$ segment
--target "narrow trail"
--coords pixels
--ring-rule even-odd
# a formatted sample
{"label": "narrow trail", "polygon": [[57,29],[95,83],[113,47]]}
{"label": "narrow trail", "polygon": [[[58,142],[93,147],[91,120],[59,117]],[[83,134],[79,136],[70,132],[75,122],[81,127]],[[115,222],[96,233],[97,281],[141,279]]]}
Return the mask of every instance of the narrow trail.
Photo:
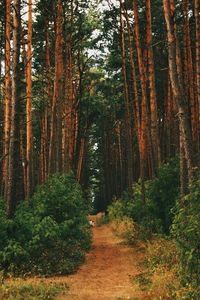
{"label": "narrow trail", "polygon": [[67,277],[63,277],[55,279],[65,283],[69,286],[69,290],[66,294],[58,296],[56,300],[61,300],[65,299],[72,300],[76,299],[79,300],[109,300],[116,299],[120,300],[131,299],[140,299],[136,292],[132,283],[131,282],[132,278],[141,272],[139,265],[143,255],[139,252],[137,247],[131,247],[123,245],[119,239],[115,237],[111,230],[109,225],[104,225],[100,227],[94,227],[93,232],[93,244],[92,249],[87,256],[85,264],[73,275]]}

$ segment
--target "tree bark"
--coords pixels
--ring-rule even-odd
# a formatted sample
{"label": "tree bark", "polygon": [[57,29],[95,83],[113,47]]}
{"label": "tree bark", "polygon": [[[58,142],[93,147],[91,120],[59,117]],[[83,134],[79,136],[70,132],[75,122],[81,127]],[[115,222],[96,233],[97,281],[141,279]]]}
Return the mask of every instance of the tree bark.
{"label": "tree bark", "polygon": [[8,177],[9,159],[9,149],[10,129],[10,125],[11,101],[11,88],[10,67],[10,51],[11,25],[11,4],[10,0],[6,0],[6,39],[5,44],[6,42],[5,49],[5,96],[4,117],[4,154],[3,154],[5,157],[3,165],[4,195],[5,199],[6,198],[7,190]]}
{"label": "tree bark", "polygon": [[[140,77],[141,86],[142,94],[142,118],[141,137],[143,141],[142,143],[143,143],[142,147],[144,152],[148,153],[150,157],[151,167],[151,174],[153,178],[155,174],[155,160],[153,150],[153,145],[151,132],[151,128],[150,113],[148,107],[148,102],[146,88],[146,77],[143,59],[142,51],[140,41],[140,33],[139,26],[138,11],[136,3],[136,0],[132,0],[133,10],[134,16],[135,34],[135,38],[136,46],[138,57],[138,61]],[[148,144],[148,151],[145,149]],[[147,139],[147,143],[143,142]],[[144,160],[146,159],[144,156]]]}
{"label": "tree bark", "polygon": [[196,86],[197,96],[198,108],[199,126],[200,124],[200,16],[199,12],[200,8],[199,0],[194,0],[194,9],[196,29],[196,66]]}
{"label": "tree bark", "polygon": [[168,46],[168,55],[169,65],[170,79],[172,87],[173,96],[178,110],[178,115],[180,130],[181,139],[184,145],[185,156],[187,163],[187,169],[189,181],[191,181],[193,177],[193,168],[194,166],[193,157],[192,140],[190,127],[188,118],[187,117],[185,108],[184,97],[180,83],[177,67],[177,37],[175,31],[175,12],[174,8],[175,8],[173,0],[169,1],[163,0],[164,14],[167,28]]}
{"label": "tree bark", "polygon": [[125,49],[124,28],[124,22],[122,12],[122,1],[120,0],[120,8],[121,6],[120,15],[120,20],[121,40],[122,61],[122,73],[124,86],[124,90],[125,110],[125,119],[127,130],[126,138],[127,140],[127,177],[128,181],[127,184],[129,189],[131,189],[133,181],[133,160],[132,139],[131,121],[130,117],[129,98],[127,80],[126,68],[125,53]]}
{"label": "tree bark", "polygon": [[148,71],[149,83],[150,95],[150,99],[151,121],[151,131],[153,146],[155,161],[156,167],[159,167],[161,163],[161,158],[160,141],[159,136],[158,121],[157,100],[155,81],[155,77],[154,62],[152,44],[152,27],[151,6],[151,2],[150,0],[146,0],[146,4],[147,26],[147,51]]}
{"label": "tree bark", "polygon": [[9,169],[7,197],[6,196],[7,204],[7,214],[8,218],[12,218],[14,216],[16,205],[19,200],[19,191],[18,193],[20,187],[19,182],[20,158],[20,114],[19,116],[20,108],[20,88],[19,84],[20,80],[20,67],[19,63],[20,49],[20,0],[14,0],[13,3],[13,50],[12,73],[12,95],[11,118],[10,136],[9,155]]}
{"label": "tree bark", "polygon": [[55,27],[56,33],[55,57],[55,70],[54,89],[52,105],[51,109],[50,132],[49,156],[49,164],[48,169],[50,174],[56,171],[56,153],[58,149],[58,144],[56,144],[56,138],[55,134],[56,126],[56,114],[58,111],[58,107],[62,99],[63,85],[63,59],[62,55],[63,37],[63,16],[62,1],[58,0],[58,5],[56,21]]}
{"label": "tree bark", "polygon": [[27,187],[26,195],[28,199],[32,196],[33,188],[33,139],[32,118],[32,0],[28,0],[28,31],[27,52],[27,63],[26,68],[27,76],[26,81],[27,79],[26,88],[26,95],[27,99],[26,108],[26,129],[27,135],[26,144],[26,148],[27,170],[27,183],[26,187]]}

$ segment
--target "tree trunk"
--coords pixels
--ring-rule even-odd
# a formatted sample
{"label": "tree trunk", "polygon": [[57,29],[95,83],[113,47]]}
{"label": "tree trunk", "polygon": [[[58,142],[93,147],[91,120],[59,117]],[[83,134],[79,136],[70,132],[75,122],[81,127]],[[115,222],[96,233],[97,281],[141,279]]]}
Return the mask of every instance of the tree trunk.
{"label": "tree trunk", "polygon": [[9,157],[9,169],[7,197],[7,214],[8,218],[12,218],[15,212],[17,202],[19,201],[19,191],[20,187],[19,182],[20,158],[20,117],[19,113],[20,107],[20,88],[19,84],[20,80],[20,67],[19,63],[20,49],[20,0],[14,0],[13,3],[13,50],[12,73],[12,90],[11,123],[10,134]]}
{"label": "tree trunk", "polygon": [[[138,11],[136,3],[136,0],[132,0],[133,9],[134,15],[135,35],[135,39],[138,57],[138,61],[140,77],[141,86],[142,94],[142,118],[143,118],[142,122],[143,124],[141,128],[142,130],[141,135],[143,140],[143,144],[142,146],[144,151],[149,154],[150,158],[151,166],[151,172],[152,178],[155,174],[155,160],[153,150],[153,145],[151,133],[151,128],[150,113],[148,107],[148,102],[146,90],[146,76],[144,66],[142,51],[140,41],[140,32],[139,28]],[[145,146],[144,141],[145,140],[146,140],[147,138],[147,142]],[[148,145],[148,151],[144,148]]]}
{"label": "tree trunk", "polygon": [[194,0],[194,12],[195,16],[196,32],[196,87],[197,95],[198,109],[199,109],[198,113],[199,121],[199,126],[200,124],[200,17],[199,13],[200,7],[199,0]]}
{"label": "tree trunk", "polygon": [[127,177],[128,181],[127,184],[129,189],[131,189],[133,181],[133,159],[132,142],[132,138],[131,121],[130,116],[129,99],[126,70],[125,51],[124,28],[124,23],[122,15],[122,1],[120,0],[120,4],[121,8],[120,13],[120,20],[121,40],[122,61],[122,73],[124,86],[124,90],[125,110],[125,119],[127,130],[126,138],[127,140]]}
{"label": "tree trunk", "polygon": [[85,139],[87,138],[83,137],[81,138],[80,147],[79,153],[78,164],[76,174],[77,183],[78,181],[80,184],[81,178],[81,176],[83,168],[83,164],[85,152]]}
{"label": "tree trunk", "polygon": [[[188,0],[184,0],[183,2],[183,6],[184,26],[184,47],[186,54],[186,65],[187,69],[186,71],[188,74],[188,85],[189,89],[190,107],[191,121],[192,131],[193,143],[195,146],[196,151],[198,148],[198,116],[195,93],[194,90],[194,79],[193,62],[192,58],[191,41],[190,33],[189,16]],[[185,88],[187,88],[186,85]]]}
{"label": "tree trunk", "polygon": [[27,189],[26,194],[27,198],[30,198],[32,194],[33,190],[33,142],[32,121],[32,0],[28,0],[28,29],[27,60],[27,67],[26,65],[27,76],[26,81],[27,79],[26,88],[26,95],[27,99],[26,108],[26,130],[27,134],[26,147],[27,169]]}
{"label": "tree trunk", "polygon": [[52,173],[56,171],[56,153],[58,149],[58,145],[56,143],[56,138],[55,134],[56,126],[56,113],[58,112],[59,102],[61,102],[62,98],[63,86],[62,88],[63,82],[63,59],[62,55],[63,37],[63,31],[62,26],[63,20],[63,16],[62,1],[58,0],[58,7],[55,28],[56,34],[55,57],[55,70],[54,89],[52,105],[51,111],[50,132],[49,158],[49,173]]}
{"label": "tree trunk", "polygon": [[155,161],[156,166],[159,167],[161,162],[160,142],[159,139],[158,120],[157,103],[157,99],[155,81],[154,60],[153,56],[152,41],[152,31],[151,2],[150,0],[146,0],[146,4],[147,24],[147,47],[148,69],[149,82],[150,94],[150,98],[151,120],[151,131],[153,146]]}
{"label": "tree trunk", "polygon": [[3,154],[5,158],[4,159],[3,168],[4,192],[4,196],[6,199],[7,189],[8,178],[9,156],[9,150],[10,128],[10,124],[11,120],[10,115],[11,111],[11,88],[10,67],[10,43],[11,21],[11,4],[10,0],[6,0],[6,39],[5,44],[6,42],[5,51],[5,96],[4,117],[4,152]]}
{"label": "tree trunk", "polygon": [[175,16],[174,5],[173,0],[169,4],[169,1],[163,0],[164,14],[167,27],[168,47],[168,55],[169,65],[170,79],[172,87],[173,96],[178,110],[178,114],[180,130],[181,140],[184,145],[185,156],[187,163],[187,169],[189,181],[191,181],[193,177],[193,169],[194,165],[193,160],[193,156],[192,143],[191,132],[188,118],[187,117],[184,104],[184,97],[180,83],[177,67],[177,38],[175,32]]}

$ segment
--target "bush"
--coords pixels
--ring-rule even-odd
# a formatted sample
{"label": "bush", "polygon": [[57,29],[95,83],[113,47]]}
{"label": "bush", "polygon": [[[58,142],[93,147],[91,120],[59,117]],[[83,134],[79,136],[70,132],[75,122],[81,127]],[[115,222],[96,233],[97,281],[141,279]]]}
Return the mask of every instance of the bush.
{"label": "bush", "polygon": [[195,286],[198,286],[200,278],[200,200],[200,175],[192,184],[190,187],[190,194],[187,195],[179,200],[176,207],[174,221],[172,227],[172,233],[176,239],[181,253],[181,268],[180,273],[182,280],[184,284],[191,284]]}
{"label": "bush", "polygon": [[[108,213],[110,220],[119,219],[123,219],[124,217],[128,217],[138,224],[139,235],[138,236],[139,239],[146,239],[152,236],[153,233],[158,233],[162,232],[161,221],[155,216],[154,209],[150,200],[146,197],[146,203],[144,204],[141,199],[141,188],[140,183],[135,183],[133,186],[133,199],[128,199],[128,198],[116,200],[108,207]],[[147,191],[149,187],[149,182],[145,182],[146,187]]]}
{"label": "bush", "polygon": [[134,289],[140,289],[141,299],[164,299],[168,300],[175,299],[180,299],[176,297],[176,293],[180,291],[180,285],[179,281],[177,277],[177,272],[179,261],[179,252],[176,245],[174,241],[168,238],[160,237],[154,237],[152,240],[144,244],[145,254],[143,265],[143,272],[139,274],[133,278]]}
{"label": "bush", "polygon": [[126,217],[121,218],[123,219],[117,219],[112,221],[111,226],[112,229],[116,236],[117,236],[125,240],[126,243],[130,245],[134,244],[138,239],[139,231],[137,224],[130,218]]}
{"label": "bush", "polygon": [[169,228],[172,222],[172,216],[171,209],[175,206],[176,200],[178,196],[179,190],[179,166],[177,158],[176,158],[167,163],[162,165],[158,171],[158,174],[156,178],[150,181],[146,181],[145,184],[146,195],[145,204],[142,200],[141,189],[141,182],[135,183],[132,189],[132,195],[130,198],[130,194],[124,193],[122,199],[116,200],[112,202],[108,209],[110,219],[119,219],[124,217],[128,217],[134,220],[139,226],[139,239],[147,239],[151,237],[154,233],[169,233]]}
{"label": "bush", "polygon": [[156,237],[147,243],[146,254],[146,261],[147,265],[151,270],[155,270],[157,267],[162,265],[165,269],[170,270],[179,265],[179,252],[175,243],[175,242],[165,237],[161,238],[162,237]]}
{"label": "bush", "polygon": [[1,218],[0,237],[3,242],[0,246],[0,266],[5,270],[17,274],[21,273],[52,274],[67,274],[72,272],[83,262],[85,251],[89,249],[91,241],[91,231],[86,217],[87,212],[80,189],[73,177],[69,175],[64,175],[60,176],[54,176],[50,178],[46,184],[40,187],[30,201],[21,203],[17,209],[15,218],[11,221],[3,217]]}
{"label": "bush", "polygon": [[111,205],[109,206],[108,207],[108,216],[111,221],[113,220],[120,219],[121,219],[128,214],[126,208],[126,202],[120,199],[118,200],[113,201]]}
{"label": "bush", "polygon": [[171,210],[176,204],[176,200],[179,194],[179,162],[177,158],[175,158],[164,164],[159,168],[158,173],[156,178],[150,182],[147,192],[148,197],[154,209],[154,217],[161,220],[161,224],[164,232],[168,234],[170,230],[169,230],[172,223],[172,215]]}

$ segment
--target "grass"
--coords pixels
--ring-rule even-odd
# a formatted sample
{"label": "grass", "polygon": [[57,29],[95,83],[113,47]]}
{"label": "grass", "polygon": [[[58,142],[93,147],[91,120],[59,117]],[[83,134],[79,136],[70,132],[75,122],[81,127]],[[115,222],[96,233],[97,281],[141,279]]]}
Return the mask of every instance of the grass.
{"label": "grass", "polygon": [[24,283],[20,281],[21,282],[17,282],[5,284],[1,284],[0,289],[0,300],[25,300],[23,299],[32,300],[51,300],[56,299],[54,298],[68,289],[68,287],[64,284],[52,283],[48,283],[42,282],[34,284],[30,283]]}

